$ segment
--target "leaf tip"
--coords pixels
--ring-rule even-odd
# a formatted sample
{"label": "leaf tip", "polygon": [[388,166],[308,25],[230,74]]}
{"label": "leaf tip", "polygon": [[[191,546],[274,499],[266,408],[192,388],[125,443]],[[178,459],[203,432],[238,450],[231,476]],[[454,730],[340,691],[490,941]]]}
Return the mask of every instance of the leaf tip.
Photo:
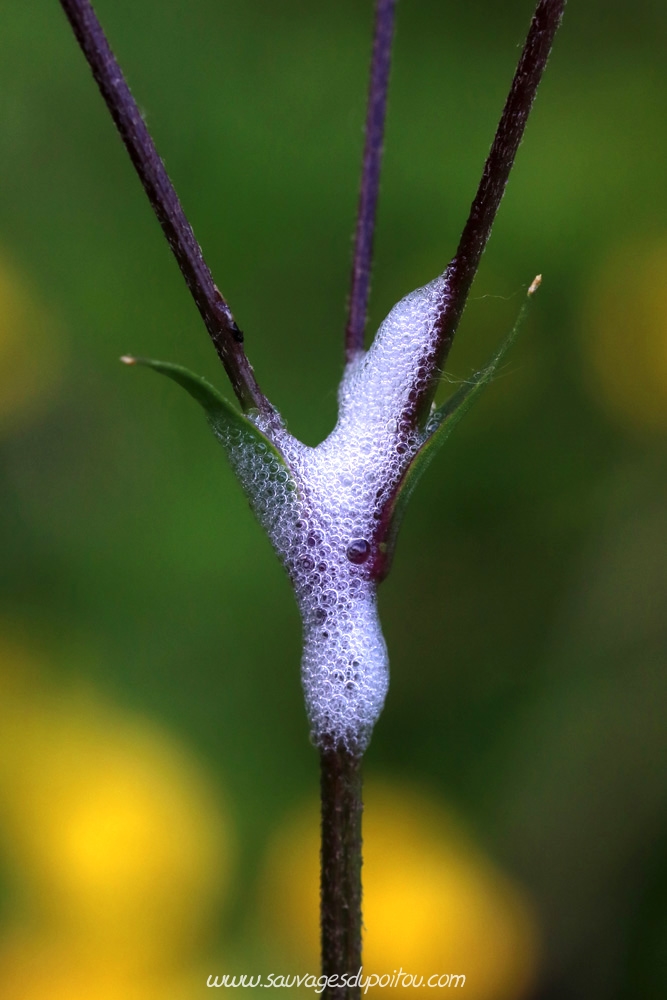
{"label": "leaf tip", "polygon": [[128,355],[122,355],[119,360],[125,365],[132,366],[137,364],[137,360],[135,357]]}
{"label": "leaf tip", "polygon": [[528,289],[527,296],[532,297],[536,292],[539,288],[542,282],[542,275],[538,274],[533,280],[531,284]]}

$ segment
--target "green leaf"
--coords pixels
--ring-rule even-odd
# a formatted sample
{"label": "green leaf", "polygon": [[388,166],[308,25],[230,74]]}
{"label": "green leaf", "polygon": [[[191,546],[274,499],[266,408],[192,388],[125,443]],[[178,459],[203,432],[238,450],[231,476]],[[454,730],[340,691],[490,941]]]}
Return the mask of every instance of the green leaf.
{"label": "green leaf", "polygon": [[[204,379],[181,366],[152,359],[123,356],[120,361],[128,365],[142,365],[168,377],[183,387],[204,409],[209,424],[232,458],[232,448],[224,443],[231,439],[238,440],[245,440],[267,459],[274,459],[287,476],[290,483],[294,486],[291,472],[280,452],[265,434],[257,427],[255,423],[221,395],[218,390]],[[244,478],[240,476],[243,485],[253,502],[256,499]],[[233,462],[235,469],[239,474],[238,463]]]}
{"label": "green leaf", "polygon": [[475,373],[440,407],[431,414],[425,428],[426,438],[407,468],[392,500],[386,521],[388,528],[386,551],[387,568],[393,551],[399,526],[410,498],[419,480],[430,463],[456,426],[471,407],[494,376],[515,339],[528,311],[531,299],[541,282],[539,275],[531,285],[511,332],[486,365]]}

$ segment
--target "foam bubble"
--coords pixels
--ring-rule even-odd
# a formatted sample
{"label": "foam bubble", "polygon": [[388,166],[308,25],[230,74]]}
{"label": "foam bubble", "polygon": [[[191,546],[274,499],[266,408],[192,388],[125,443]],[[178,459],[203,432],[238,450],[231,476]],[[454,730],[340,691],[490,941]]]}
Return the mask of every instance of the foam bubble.
{"label": "foam bubble", "polygon": [[370,349],[347,366],[340,385],[338,422],[331,434],[315,449],[302,444],[284,429],[275,431],[256,423],[274,442],[291,470],[296,489],[276,458],[249,435],[220,436],[257,515],[291,577],[302,619],[304,635],[302,679],[313,742],[320,746],[331,741],[359,754],[365,749],[385,699],[388,683],[388,656],[377,612],[377,583],[371,575],[378,521],[389,498],[425,436],[404,417],[432,374],[437,321],[447,289],[446,275],[400,300],[383,322]]}

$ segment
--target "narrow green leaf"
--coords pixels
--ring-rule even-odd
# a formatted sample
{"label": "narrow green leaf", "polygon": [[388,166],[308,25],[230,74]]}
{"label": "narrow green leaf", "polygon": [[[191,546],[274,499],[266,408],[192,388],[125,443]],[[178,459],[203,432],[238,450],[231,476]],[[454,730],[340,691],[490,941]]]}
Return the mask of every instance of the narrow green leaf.
{"label": "narrow green leaf", "polygon": [[389,559],[394,547],[397,533],[408,502],[419,480],[430,463],[458,423],[479,397],[486,386],[493,378],[508,351],[514,342],[527,313],[533,296],[542,281],[539,275],[531,285],[511,332],[486,365],[478,371],[464,384],[440,407],[431,414],[425,428],[426,438],[409,465],[394,495],[386,522],[388,526],[387,550]]}
{"label": "narrow green leaf", "polygon": [[204,379],[181,366],[152,359],[123,356],[120,361],[128,365],[142,365],[168,377],[183,387],[204,409],[208,421],[216,436],[223,444],[242,483],[252,502],[257,500],[234,452],[243,447],[241,442],[246,441],[262,460],[274,460],[282,474],[281,478],[294,486],[291,472],[282,455],[266,435],[257,427],[255,423],[221,395],[218,390]]}

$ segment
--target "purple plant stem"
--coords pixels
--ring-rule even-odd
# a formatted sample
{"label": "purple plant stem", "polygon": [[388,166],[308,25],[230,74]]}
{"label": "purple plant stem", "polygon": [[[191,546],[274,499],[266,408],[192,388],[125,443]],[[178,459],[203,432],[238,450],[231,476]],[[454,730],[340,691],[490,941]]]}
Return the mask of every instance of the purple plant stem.
{"label": "purple plant stem", "polygon": [[374,36],[368,99],[361,184],[356,226],[354,252],[345,341],[346,362],[350,361],[364,349],[364,337],[367,315],[375,225],[383,148],[387,98],[395,15],[396,0],[376,0]]}
{"label": "purple plant stem", "polygon": [[242,345],[243,336],[227,303],[216,286],[166,170],[89,0],[59,0],[63,8],[128,152],[204,322],[238,399],[244,409],[254,407],[271,418],[275,410],[260,390]]}
{"label": "purple plant stem", "polygon": [[[332,746],[321,750],[321,931],[322,975],[329,977],[345,973],[355,977],[361,965],[361,879],[362,759],[343,748]],[[327,985],[323,995],[326,1000],[359,1000],[360,986]]]}
{"label": "purple plant stem", "polygon": [[435,377],[427,392],[411,405],[409,416],[423,417],[435,393],[438,373],[448,353],[466,302],[469,291],[492,228],[543,72],[546,66],[556,33],[562,18],[566,0],[540,0],[536,8],[525,43],[482,176],[454,257],[447,270],[448,281],[438,322],[438,341],[436,350],[430,361]]}

